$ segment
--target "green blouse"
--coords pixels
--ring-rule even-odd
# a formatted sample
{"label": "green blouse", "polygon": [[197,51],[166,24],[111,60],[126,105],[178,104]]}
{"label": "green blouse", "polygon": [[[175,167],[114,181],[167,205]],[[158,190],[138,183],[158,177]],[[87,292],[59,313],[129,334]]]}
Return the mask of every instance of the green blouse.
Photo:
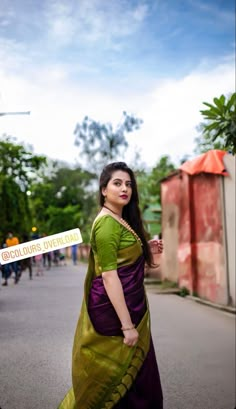
{"label": "green blouse", "polygon": [[[133,234],[124,226],[120,222],[110,215],[105,215],[97,217],[94,222],[91,234],[91,244],[94,255],[96,276],[106,271],[115,270],[119,267],[130,264],[131,258],[130,260],[131,252],[127,252],[127,248],[131,249],[133,245],[137,243],[137,240]],[[141,246],[135,246],[136,251],[135,258],[137,258],[141,253]],[[137,248],[139,249],[138,254],[137,253]]]}

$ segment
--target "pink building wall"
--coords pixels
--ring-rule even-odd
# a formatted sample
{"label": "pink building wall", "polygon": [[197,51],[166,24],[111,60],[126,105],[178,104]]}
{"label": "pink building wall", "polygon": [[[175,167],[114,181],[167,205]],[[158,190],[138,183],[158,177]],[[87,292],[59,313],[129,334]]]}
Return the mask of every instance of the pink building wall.
{"label": "pink building wall", "polygon": [[179,271],[178,264],[178,252],[179,230],[180,208],[179,204],[180,202],[180,193],[181,181],[179,177],[179,172],[170,177],[161,184],[162,210],[162,234],[164,245],[164,252],[162,256],[161,266],[162,278],[167,279],[174,282],[178,282]]}
{"label": "pink building wall", "polygon": [[[227,277],[225,264],[224,249],[223,214],[221,185],[221,180],[222,176],[206,173],[191,176],[180,170],[178,174],[171,175],[161,182],[162,208],[163,222],[162,227],[165,246],[165,253],[162,266],[163,278],[167,278],[173,281],[178,281],[179,287],[184,287],[188,288],[191,294],[195,294],[202,298],[209,300],[216,303],[227,304],[228,300],[227,285]],[[178,225],[169,223],[171,219],[178,217]],[[172,257],[174,252],[177,257]],[[178,234],[176,239],[176,229]]]}
{"label": "pink building wall", "polygon": [[190,203],[192,219],[191,227],[192,233],[192,239],[191,243],[192,249],[193,281],[193,291],[196,291],[197,295],[201,297],[220,304],[227,304],[227,278],[224,253],[223,211],[222,195],[221,186],[222,176],[211,174],[202,173],[201,175],[190,176],[191,194],[191,198]]}

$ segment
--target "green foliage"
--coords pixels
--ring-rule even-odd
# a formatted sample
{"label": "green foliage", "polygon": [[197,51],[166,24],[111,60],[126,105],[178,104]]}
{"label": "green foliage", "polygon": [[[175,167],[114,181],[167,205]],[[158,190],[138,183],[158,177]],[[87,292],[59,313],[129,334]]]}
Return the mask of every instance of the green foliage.
{"label": "green foliage", "polygon": [[68,205],[64,208],[51,206],[46,210],[45,215],[48,219],[45,225],[47,233],[48,231],[52,234],[60,233],[60,232],[80,227],[80,218],[81,214],[80,211],[79,206],[73,205]]}
{"label": "green foliage", "polygon": [[121,123],[117,125],[116,129],[109,123],[104,124],[94,120],[86,116],[83,120],[81,124],[77,123],[74,133],[76,136],[75,141],[75,145],[81,147],[81,154],[85,156],[90,169],[92,169],[96,171],[102,167],[108,162],[115,160],[116,156],[120,155],[123,148],[123,150],[128,147],[128,143],[125,137],[125,134],[136,130],[141,126],[142,120],[123,111],[123,117]]}
{"label": "green foliage", "polygon": [[141,171],[136,171],[135,174],[138,188],[139,196],[139,203],[141,211],[143,212],[147,206],[147,202],[149,197],[148,180],[149,176],[148,172],[145,170],[139,170]]}
{"label": "green foliage", "polygon": [[185,297],[189,295],[190,294],[190,290],[189,292],[188,288],[184,287],[181,287],[180,290],[179,294],[181,297]]}
{"label": "green foliage", "polygon": [[174,165],[171,161],[168,155],[163,155],[152,170],[148,178],[148,190],[149,198],[154,198],[157,203],[161,204],[161,185],[160,180],[162,179],[171,173],[175,170],[175,166]]}
{"label": "green foliage", "polygon": [[3,136],[0,140],[0,210],[0,229],[1,227],[0,236],[1,241],[9,230],[20,237],[24,233],[29,231],[31,224],[31,215],[29,203],[29,199],[26,192],[31,186],[33,182],[37,177],[37,173],[40,167],[46,165],[46,157],[34,155],[31,149],[27,148],[23,145],[16,143],[14,139],[8,136]]}
{"label": "green foliage", "polygon": [[236,93],[232,93],[227,99],[223,94],[218,98],[213,98],[213,104],[206,102],[202,103],[209,109],[201,110],[201,112],[206,122],[200,124],[199,131],[203,133],[195,140],[197,145],[196,152],[205,152],[210,149],[217,149],[226,150],[230,151],[235,154],[236,152]]}
{"label": "green foliage", "polygon": [[1,178],[0,187],[0,206],[1,210],[0,215],[0,220],[1,232],[4,237],[8,231],[12,231],[19,236],[24,232],[29,231],[31,222],[31,217],[28,205],[27,196],[21,190],[19,186],[10,176]]}
{"label": "green foliage", "polygon": [[197,127],[198,133],[199,131],[199,136],[195,138],[195,142],[196,146],[194,150],[195,153],[198,154],[204,153],[210,150],[214,149],[221,150],[225,150],[225,148],[224,141],[222,137],[218,137],[217,141],[213,142],[211,134],[208,132],[204,132],[204,126],[205,125],[201,124]]}
{"label": "green foliage", "polygon": [[[160,180],[175,170],[175,167],[170,160],[169,156],[166,155],[161,157],[154,168],[150,171],[143,169],[135,172],[136,174],[140,203],[140,208],[143,215],[146,231],[152,236],[157,233],[161,231],[161,214],[158,208],[161,208],[161,185]],[[152,214],[152,218],[149,217],[150,211]],[[146,217],[151,220],[145,220],[145,216]]]}
{"label": "green foliage", "polygon": [[46,164],[46,158],[43,156],[34,155],[30,147],[26,148],[24,145],[15,143],[14,138],[7,136],[3,136],[0,142],[0,173],[6,177],[8,176],[16,181],[16,183],[20,186],[22,191],[25,191],[29,188],[32,181],[36,176],[36,172],[40,169],[41,166]]}
{"label": "green foliage", "polygon": [[151,203],[156,203],[161,204],[161,190],[160,192],[161,187],[160,180],[168,175],[175,170],[175,165],[171,161],[168,155],[163,155],[159,160],[153,169],[149,173],[145,170],[137,171],[136,175],[140,198],[140,207],[143,212]]}
{"label": "green foliage", "polygon": [[94,175],[79,168],[69,168],[58,164],[51,176],[45,176],[42,181],[33,185],[31,198],[33,217],[33,224],[38,228],[41,233],[52,234],[62,231],[79,227],[83,238],[84,242],[88,242],[90,227],[91,229],[92,219],[95,215],[96,207],[96,198],[92,188],[92,183],[94,179]]}

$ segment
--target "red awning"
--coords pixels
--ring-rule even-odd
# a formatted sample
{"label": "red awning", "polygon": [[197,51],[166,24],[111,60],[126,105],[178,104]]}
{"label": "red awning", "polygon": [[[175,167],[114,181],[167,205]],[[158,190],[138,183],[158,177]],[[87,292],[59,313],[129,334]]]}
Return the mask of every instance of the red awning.
{"label": "red awning", "polygon": [[225,168],[225,166],[223,160],[224,155],[228,152],[225,151],[219,150],[211,150],[197,157],[192,160],[187,161],[180,166],[180,169],[191,175],[192,175],[204,172],[207,173],[212,173],[227,176],[228,174]]}

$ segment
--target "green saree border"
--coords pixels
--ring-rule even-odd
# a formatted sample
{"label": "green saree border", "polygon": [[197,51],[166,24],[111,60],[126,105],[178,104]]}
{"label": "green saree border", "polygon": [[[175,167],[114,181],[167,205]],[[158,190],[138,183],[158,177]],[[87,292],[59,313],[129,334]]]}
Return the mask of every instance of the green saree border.
{"label": "green saree border", "polygon": [[122,398],[132,385],[136,376],[144,361],[148,352],[150,344],[150,317],[148,303],[146,312],[138,326],[139,338],[137,345],[131,348],[124,344],[122,336],[105,336],[96,332],[89,317],[87,306],[88,296],[92,280],[94,276],[94,259],[92,249],[90,252],[88,269],[84,287],[84,296],[82,304],[80,316],[78,321],[74,338],[72,357],[72,380],[73,386],[58,407],[58,409],[112,409],[117,402]]}

